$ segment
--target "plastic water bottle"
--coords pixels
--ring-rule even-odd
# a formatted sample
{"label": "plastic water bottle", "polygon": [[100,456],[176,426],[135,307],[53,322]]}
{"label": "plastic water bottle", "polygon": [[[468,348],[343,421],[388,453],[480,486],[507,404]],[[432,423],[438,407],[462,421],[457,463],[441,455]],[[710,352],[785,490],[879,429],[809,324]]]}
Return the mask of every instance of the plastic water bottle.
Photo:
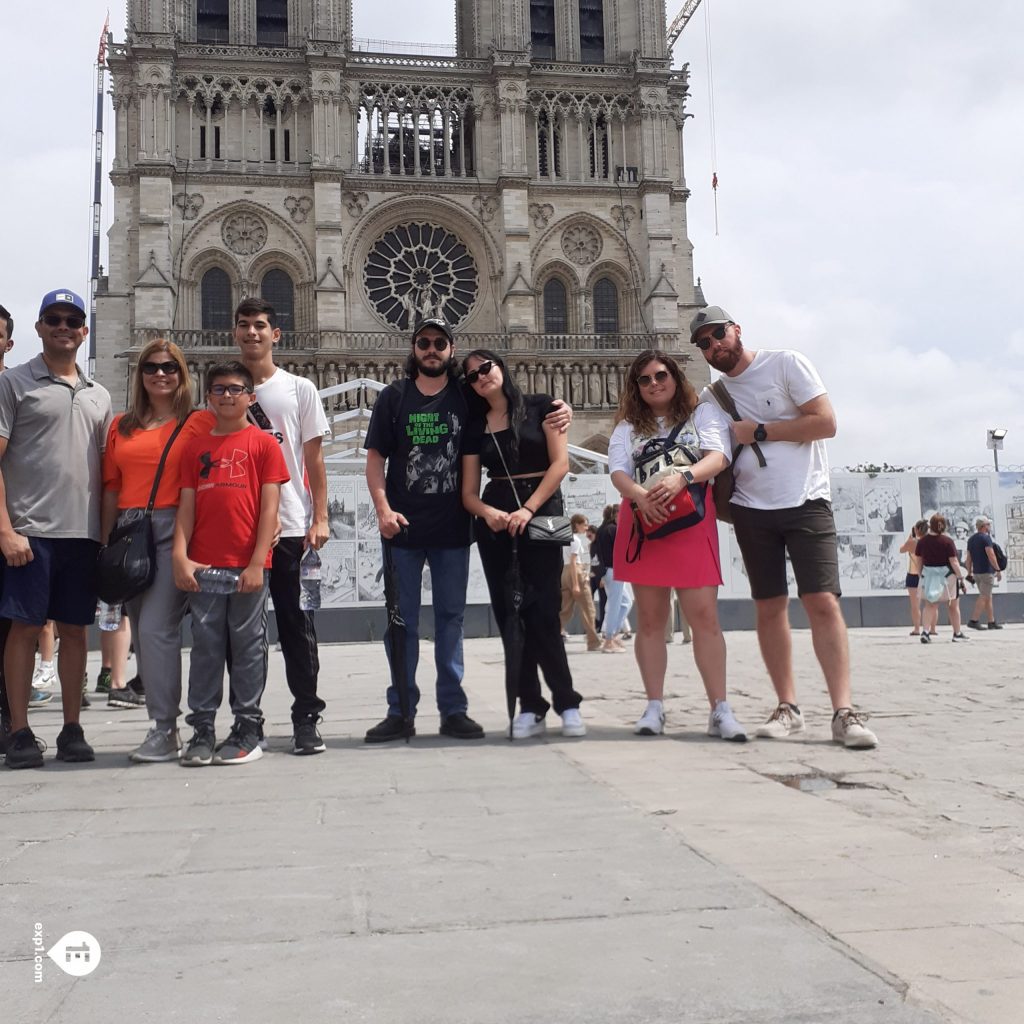
{"label": "plastic water bottle", "polygon": [[237,592],[241,571],[237,569],[217,567],[211,567],[206,569],[198,570],[195,575],[202,593],[226,595]]}
{"label": "plastic water bottle", "polygon": [[100,630],[107,632],[116,631],[120,626],[123,612],[121,603],[109,604],[99,600],[97,611],[97,624]]}
{"label": "plastic water bottle", "polygon": [[316,549],[308,546],[300,561],[300,608],[304,611],[315,611],[321,607],[321,591],[322,561]]}

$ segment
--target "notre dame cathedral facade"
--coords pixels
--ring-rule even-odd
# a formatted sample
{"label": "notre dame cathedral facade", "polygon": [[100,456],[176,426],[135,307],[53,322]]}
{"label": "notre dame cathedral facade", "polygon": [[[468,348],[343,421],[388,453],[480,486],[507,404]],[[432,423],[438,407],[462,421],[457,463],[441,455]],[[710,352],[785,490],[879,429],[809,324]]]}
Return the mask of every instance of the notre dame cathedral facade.
{"label": "notre dame cathedral facade", "polygon": [[456,0],[456,44],[449,53],[399,53],[352,38],[352,0],[129,0],[128,38],[110,51],[116,128],[112,173],[115,210],[109,236],[109,265],[97,293],[97,375],[123,403],[135,353],[153,336],[172,338],[186,352],[200,397],[205,367],[232,354],[232,308],[244,295],[261,294],[275,305],[283,333],[277,362],[325,387],[358,377],[394,380],[408,352],[410,325],[421,315],[442,315],[455,327],[462,352],[479,345],[501,350],[524,389],[563,396],[577,408],[572,440],[599,449],[607,438],[625,367],[639,349],[661,346],[680,354],[696,384],[708,378],[703,360],[691,361],[683,330],[701,297],[695,288],[686,219],[683,137],[686,70],[672,70],[666,53],[665,0]]}

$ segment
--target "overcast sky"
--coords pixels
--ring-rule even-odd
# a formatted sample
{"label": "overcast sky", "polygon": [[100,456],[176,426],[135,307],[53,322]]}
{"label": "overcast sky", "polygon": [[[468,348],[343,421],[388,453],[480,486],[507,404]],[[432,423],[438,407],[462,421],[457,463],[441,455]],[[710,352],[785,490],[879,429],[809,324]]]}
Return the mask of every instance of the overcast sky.
{"label": "overcast sky", "polygon": [[[989,426],[1009,429],[1002,464],[1024,464],[1024,327],[1021,316],[1024,269],[1024,130],[1024,64],[1018,51],[1024,34],[1024,4],[995,0],[968,9],[949,0],[860,0],[856,5],[804,0],[705,0],[675,49],[675,66],[690,62],[692,93],[686,130],[689,232],[707,300],[724,306],[742,326],[747,347],[802,349],[819,368],[839,415],[839,434],[829,447],[834,468],[865,461],[920,465],[991,465],[984,441]],[[32,328],[42,293],[56,286],[87,292],[92,164],[93,64],[106,7],[84,2],[61,4],[59,35],[52,31],[53,8],[20,3],[5,11],[5,87],[0,104],[6,135],[1,174],[3,252],[0,299],[17,317],[13,363],[38,351]],[[430,42],[454,41],[452,0],[393,0],[379,5],[355,0],[356,36]],[[720,234],[714,232],[704,7],[710,11],[715,97]],[[123,39],[124,4],[110,13],[116,39]]]}

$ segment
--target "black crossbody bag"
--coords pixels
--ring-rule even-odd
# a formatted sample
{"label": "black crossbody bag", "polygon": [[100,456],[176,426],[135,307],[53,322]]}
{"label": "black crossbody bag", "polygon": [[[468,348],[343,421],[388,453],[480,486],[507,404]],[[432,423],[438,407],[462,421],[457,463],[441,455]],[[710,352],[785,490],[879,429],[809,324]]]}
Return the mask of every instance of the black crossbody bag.
{"label": "black crossbody bag", "polygon": [[106,546],[102,547],[97,557],[96,586],[98,597],[107,604],[121,604],[137,596],[151,587],[156,571],[156,552],[151,518],[164,466],[172,446],[187,421],[187,416],[174,430],[163,451],[155,476],[148,504],[142,515],[113,529]]}

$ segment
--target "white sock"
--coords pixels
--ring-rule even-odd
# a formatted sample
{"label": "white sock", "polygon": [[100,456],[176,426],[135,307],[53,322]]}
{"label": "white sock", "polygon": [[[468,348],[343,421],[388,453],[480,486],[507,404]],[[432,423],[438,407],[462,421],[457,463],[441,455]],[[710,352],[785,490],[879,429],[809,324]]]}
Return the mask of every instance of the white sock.
{"label": "white sock", "polygon": [[40,671],[44,674],[49,674],[53,673],[54,669],[54,665],[52,661],[40,661]]}
{"label": "white sock", "polygon": [[648,700],[647,708],[649,711],[653,711],[659,714],[663,713],[663,700]]}

